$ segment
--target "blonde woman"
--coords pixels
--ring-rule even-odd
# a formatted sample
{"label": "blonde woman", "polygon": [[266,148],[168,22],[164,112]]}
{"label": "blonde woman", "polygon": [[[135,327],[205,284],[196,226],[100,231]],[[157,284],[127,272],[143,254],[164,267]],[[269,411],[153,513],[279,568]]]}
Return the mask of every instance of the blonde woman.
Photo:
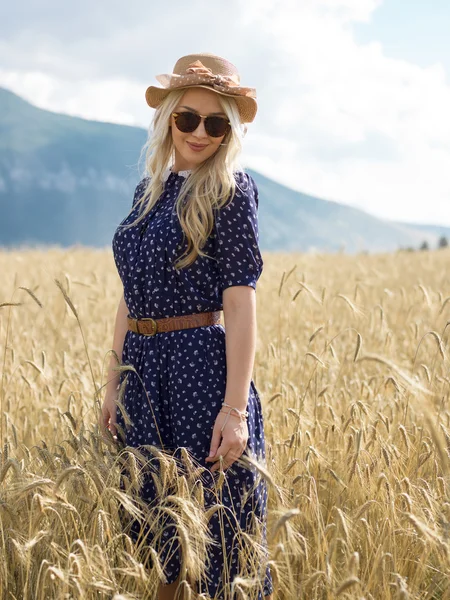
{"label": "blonde woman", "polygon": [[[239,460],[244,453],[258,460],[265,460],[264,426],[260,400],[252,378],[256,336],[256,284],[264,267],[258,244],[258,192],[254,180],[239,168],[238,161],[246,125],[254,119],[257,109],[255,89],[242,86],[235,66],[221,57],[205,53],[181,57],[170,74],[156,77],[163,87],[150,86],[146,92],[147,104],[156,109],[145,152],[147,175],[136,188],[131,212],[117,228],[112,242],[115,261],[124,289],[117,313],[113,347],[123,364],[133,365],[139,376],[129,371],[122,404],[129,421],[117,407],[117,390],[122,380],[110,367],[107,391],[102,409],[102,426],[119,435],[127,446],[155,445],[175,454],[184,447],[210,477],[202,480],[206,506],[219,502],[213,490],[221,469],[227,481],[222,487],[220,501],[227,509],[227,519],[214,514],[208,525],[216,543],[208,549],[207,577],[198,582],[196,591],[212,598],[231,598],[233,578],[239,574],[238,530],[250,532],[257,519],[266,541],[267,486],[254,467]],[[180,551],[167,558],[164,568],[165,584],[160,586],[159,600],[173,599],[180,579]],[[259,568],[258,600],[271,599],[273,590],[270,569],[265,565]],[[158,500],[152,476],[147,478],[141,494],[150,505]],[[223,310],[226,328],[219,322]]]}

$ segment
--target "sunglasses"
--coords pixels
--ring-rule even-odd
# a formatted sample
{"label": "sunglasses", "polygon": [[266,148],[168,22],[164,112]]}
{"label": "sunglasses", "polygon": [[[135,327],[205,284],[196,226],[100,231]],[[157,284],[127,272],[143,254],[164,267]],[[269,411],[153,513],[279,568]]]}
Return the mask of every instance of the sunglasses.
{"label": "sunglasses", "polygon": [[181,112],[176,112],[172,113],[177,127],[182,133],[191,133],[197,129],[203,118],[206,132],[210,137],[221,137],[225,135],[230,128],[230,121],[226,118],[218,116],[204,116],[188,111]]}

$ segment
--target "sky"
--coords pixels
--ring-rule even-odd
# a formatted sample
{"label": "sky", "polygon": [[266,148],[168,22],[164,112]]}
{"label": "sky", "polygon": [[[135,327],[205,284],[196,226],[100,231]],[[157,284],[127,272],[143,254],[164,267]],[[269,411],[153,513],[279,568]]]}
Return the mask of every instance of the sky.
{"label": "sky", "polygon": [[208,51],[225,57],[238,67],[242,85],[257,88],[258,113],[244,140],[243,164],[281,183],[305,193],[357,207],[382,218],[450,226],[450,2],[446,0],[240,0],[173,0],[163,3],[158,0],[88,0],[68,4],[55,0],[19,0],[0,4],[0,85],[12,90],[39,107],[81,117],[149,128],[153,113],[144,100],[147,85],[159,85],[154,75],[171,72],[179,56]]}

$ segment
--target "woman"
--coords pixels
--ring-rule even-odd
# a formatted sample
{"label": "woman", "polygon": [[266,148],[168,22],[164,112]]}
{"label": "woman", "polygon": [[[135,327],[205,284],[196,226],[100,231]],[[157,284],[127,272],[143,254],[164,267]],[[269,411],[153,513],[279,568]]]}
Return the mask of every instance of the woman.
{"label": "woman", "polygon": [[[146,92],[147,103],[156,110],[146,149],[147,176],[136,187],[132,210],[115,232],[113,243],[114,259],[125,290],[117,312],[113,347],[123,364],[133,365],[137,373],[128,371],[122,410],[117,411],[117,390],[123,380],[113,371],[114,361],[110,364],[107,391],[102,409],[102,426],[121,433],[127,446],[153,445],[174,452],[183,447],[209,474],[212,489],[221,468],[228,484],[222,487],[221,501],[235,516],[237,528],[249,531],[252,517],[258,518],[266,538],[267,486],[256,470],[237,462],[244,452],[257,460],[265,461],[264,427],[260,400],[251,376],[256,342],[256,284],[264,266],[258,245],[258,191],[252,178],[238,169],[237,161],[246,124],[254,119],[257,108],[254,89],[241,87],[236,67],[223,58],[209,54],[185,55],[175,65],[173,74],[156,77],[163,87],[150,86]],[[233,527],[220,528],[217,519],[210,519],[211,535],[220,541],[209,552],[208,577],[197,590],[213,598],[230,598],[231,581],[238,572],[239,561]],[[166,585],[160,585],[159,600],[173,598],[180,578],[179,554],[165,565]],[[258,599],[272,598],[272,580],[268,565],[262,572]],[[150,503],[158,497],[151,476],[143,487],[142,496]],[[205,485],[205,503],[217,501]],[[218,322],[223,309],[226,329]]]}

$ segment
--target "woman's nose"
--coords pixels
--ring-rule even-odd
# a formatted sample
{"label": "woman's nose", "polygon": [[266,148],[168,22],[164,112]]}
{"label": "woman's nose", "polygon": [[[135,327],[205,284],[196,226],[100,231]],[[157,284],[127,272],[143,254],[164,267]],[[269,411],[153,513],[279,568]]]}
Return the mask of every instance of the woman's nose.
{"label": "woman's nose", "polygon": [[200,138],[207,137],[207,135],[204,124],[204,119],[202,118],[199,125],[195,131],[193,133],[194,137],[198,137]]}

